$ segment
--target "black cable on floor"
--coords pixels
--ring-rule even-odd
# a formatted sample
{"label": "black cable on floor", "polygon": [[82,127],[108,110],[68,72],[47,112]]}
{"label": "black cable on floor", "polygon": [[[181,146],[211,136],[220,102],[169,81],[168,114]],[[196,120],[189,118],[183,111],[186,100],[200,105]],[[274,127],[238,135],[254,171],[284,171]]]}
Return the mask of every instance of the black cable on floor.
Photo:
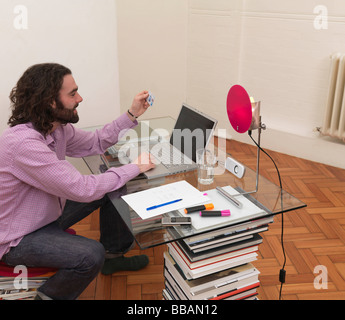
{"label": "black cable on floor", "polygon": [[281,244],[284,260],[283,265],[280,271],[279,276],[279,280],[281,284],[279,294],[279,300],[281,300],[282,295],[282,291],[283,285],[285,282],[286,273],[285,269],[286,261],[286,257],[284,245],[284,224],[283,203],[283,191],[281,178],[279,170],[275,162],[271,156],[262,148],[258,144],[253,138],[251,134],[251,131],[247,131],[250,137],[256,146],[264,153],[268,156],[273,163],[276,169],[278,176],[280,188],[281,204]]}

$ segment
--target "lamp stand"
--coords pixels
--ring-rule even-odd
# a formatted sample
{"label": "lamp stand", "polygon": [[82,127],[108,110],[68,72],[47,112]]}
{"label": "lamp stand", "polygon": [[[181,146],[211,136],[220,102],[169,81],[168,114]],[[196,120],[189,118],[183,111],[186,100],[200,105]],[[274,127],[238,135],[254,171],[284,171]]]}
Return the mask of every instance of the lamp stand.
{"label": "lamp stand", "polygon": [[248,131],[249,136],[251,136],[251,133],[253,129],[257,129],[258,131],[257,153],[256,177],[256,186],[255,190],[234,195],[235,196],[245,195],[255,193],[258,191],[259,179],[259,173],[260,157],[260,153],[261,131],[266,129],[266,125],[262,123],[261,118],[260,114],[259,116],[260,110],[260,102],[257,102],[252,104],[253,110],[253,119],[252,124]]}

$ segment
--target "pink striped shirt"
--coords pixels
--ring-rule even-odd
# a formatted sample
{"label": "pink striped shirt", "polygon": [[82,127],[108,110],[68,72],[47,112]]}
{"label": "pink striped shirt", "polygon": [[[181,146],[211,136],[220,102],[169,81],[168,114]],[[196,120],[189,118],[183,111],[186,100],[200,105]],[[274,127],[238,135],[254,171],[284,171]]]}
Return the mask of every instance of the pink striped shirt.
{"label": "pink striped shirt", "polygon": [[139,174],[139,167],[133,163],[117,168],[112,168],[99,175],[83,175],[65,159],[65,156],[74,157],[81,157],[103,153],[110,146],[117,142],[121,131],[135,126],[137,122],[133,123],[125,113],[116,120],[95,132],[84,131],[76,128],[70,124],[60,126],[51,134],[46,137],[34,129],[31,123],[19,125],[6,129],[0,139],[0,258],[9,251],[10,247],[16,246],[24,236],[58,219],[62,212],[66,199],[82,202],[89,202],[99,199],[107,193],[117,189]]}

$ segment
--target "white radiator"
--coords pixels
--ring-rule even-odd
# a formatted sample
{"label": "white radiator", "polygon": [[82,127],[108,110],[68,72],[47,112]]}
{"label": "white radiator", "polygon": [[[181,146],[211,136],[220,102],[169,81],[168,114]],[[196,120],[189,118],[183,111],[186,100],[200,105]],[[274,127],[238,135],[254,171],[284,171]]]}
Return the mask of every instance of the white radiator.
{"label": "white radiator", "polygon": [[326,109],[324,118],[324,122],[321,128],[321,133],[325,135],[341,139],[345,141],[345,93],[344,95],[345,87],[345,54],[336,53],[331,56],[331,66],[328,92]]}

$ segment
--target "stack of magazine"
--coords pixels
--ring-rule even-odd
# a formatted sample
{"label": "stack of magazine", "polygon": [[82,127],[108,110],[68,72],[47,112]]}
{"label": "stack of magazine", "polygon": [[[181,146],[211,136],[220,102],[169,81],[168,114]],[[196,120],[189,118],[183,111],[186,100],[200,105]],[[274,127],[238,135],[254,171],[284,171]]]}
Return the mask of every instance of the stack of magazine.
{"label": "stack of magazine", "polygon": [[[260,272],[251,264],[257,259],[259,246],[262,242],[262,237],[258,234],[268,230],[268,225],[274,221],[267,211],[267,216],[257,217],[235,225],[229,224],[217,229],[172,242],[168,244],[168,251],[164,253],[164,267],[165,287],[163,291],[163,297],[167,300],[230,300],[257,299],[257,289],[260,285],[259,276]],[[180,238],[189,232],[182,228],[175,227],[168,230],[174,238]]]}
{"label": "stack of magazine", "polygon": [[13,277],[0,277],[0,300],[32,300],[36,297],[37,293],[37,289],[49,278],[47,277],[39,277],[29,278],[24,286],[20,283],[16,284]]}
{"label": "stack of magazine", "polygon": [[45,283],[51,276],[55,274],[56,270],[49,268],[37,268],[30,270],[20,269],[17,274],[14,268],[6,265],[2,262],[0,262],[0,300],[32,300],[36,297],[37,293],[37,289]]}

